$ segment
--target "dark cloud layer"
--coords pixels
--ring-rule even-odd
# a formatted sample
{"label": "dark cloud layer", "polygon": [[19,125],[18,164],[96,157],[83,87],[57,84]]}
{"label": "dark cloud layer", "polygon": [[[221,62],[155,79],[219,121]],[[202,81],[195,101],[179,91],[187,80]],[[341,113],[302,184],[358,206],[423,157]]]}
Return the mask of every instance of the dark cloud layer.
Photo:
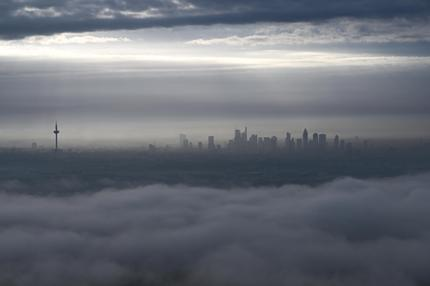
{"label": "dark cloud layer", "polygon": [[65,198],[56,198],[6,194],[0,194],[0,285],[262,285],[428,285],[430,281],[428,266],[430,262],[430,211],[428,207],[430,174],[418,176],[366,181],[351,179],[342,179],[318,187],[286,186],[279,188],[238,189],[229,191],[181,186],[169,187],[159,185],[126,190],[105,190],[92,195],[78,195]]}
{"label": "dark cloud layer", "polygon": [[168,27],[180,25],[206,25],[219,23],[232,24],[267,22],[317,21],[340,17],[376,18],[399,17],[428,17],[430,13],[430,3],[425,0],[377,0],[347,1],[331,0],[327,1],[309,0],[296,1],[260,0],[221,1],[203,0],[158,0],[136,1],[114,1],[110,0],[94,1],[69,0],[63,1],[53,1],[49,0],[33,1],[26,0],[22,1],[7,0],[0,3],[0,36],[4,38],[18,38],[30,35],[41,34],[49,34],[63,32],[78,32],[100,30],[135,29],[149,27]]}

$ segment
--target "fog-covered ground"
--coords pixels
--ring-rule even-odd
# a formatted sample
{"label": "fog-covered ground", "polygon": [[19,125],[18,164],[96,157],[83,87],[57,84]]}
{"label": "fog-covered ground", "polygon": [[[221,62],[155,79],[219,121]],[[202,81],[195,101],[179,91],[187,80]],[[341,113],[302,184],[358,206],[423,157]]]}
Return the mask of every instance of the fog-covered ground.
{"label": "fog-covered ground", "polygon": [[287,185],[280,187],[236,188],[227,190],[198,187],[156,185],[126,189],[106,189],[90,194],[77,194],[66,197],[38,196],[1,192],[0,200],[0,285],[247,285],[421,285],[429,284],[430,245],[429,172],[419,175],[374,180],[340,179],[314,187]]}
{"label": "fog-covered ground", "polygon": [[430,189],[430,154],[426,146],[416,147],[381,148],[343,152],[331,150],[306,153],[298,152],[237,153],[228,151],[200,152],[117,150],[55,152],[4,149],[0,153],[0,285],[39,286],[74,285],[275,285],[391,285],[427,285],[430,281],[428,269],[430,245]]}

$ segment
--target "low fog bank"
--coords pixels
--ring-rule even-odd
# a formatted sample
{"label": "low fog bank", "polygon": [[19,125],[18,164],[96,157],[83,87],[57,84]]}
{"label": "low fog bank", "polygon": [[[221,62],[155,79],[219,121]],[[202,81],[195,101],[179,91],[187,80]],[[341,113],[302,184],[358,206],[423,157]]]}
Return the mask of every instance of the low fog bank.
{"label": "low fog bank", "polygon": [[110,189],[91,194],[79,194],[68,197],[40,197],[0,192],[0,285],[244,285],[248,286],[257,285],[428,285],[430,281],[428,269],[430,248],[430,172],[419,175],[377,180],[340,179],[315,187],[289,185],[278,188],[255,188],[227,190],[181,186],[173,187],[158,185],[121,190]]}

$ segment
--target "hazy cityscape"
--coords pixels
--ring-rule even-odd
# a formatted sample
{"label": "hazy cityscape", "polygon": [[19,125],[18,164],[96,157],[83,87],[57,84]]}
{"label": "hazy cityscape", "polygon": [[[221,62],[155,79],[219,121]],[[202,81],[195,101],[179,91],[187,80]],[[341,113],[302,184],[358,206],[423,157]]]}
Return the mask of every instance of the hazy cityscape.
{"label": "hazy cityscape", "polygon": [[[81,192],[81,184],[88,185],[88,192],[103,188],[121,188],[133,186],[144,186],[163,183],[168,185],[185,184],[191,186],[208,186],[216,188],[231,188],[255,186],[281,186],[285,184],[300,184],[313,185],[327,182],[340,177],[371,178],[380,178],[406,174],[415,174],[430,169],[430,141],[422,138],[412,139],[362,139],[358,137],[345,139],[338,135],[328,136],[324,133],[310,132],[305,128],[301,134],[285,133],[285,137],[267,136],[263,137],[250,133],[247,128],[233,130],[231,140],[218,140],[210,134],[206,142],[194,142],[184,134],[179,134],[176,144],[167,145],[143,144],[139,147],[108,148],[95,145],[88,147],[62,148],[62,144],[67,145],[60,135],[67,133],[56,121],[51,134],[51,146],[40,146],[34,141],[29,148],[18,148],[12,147],[0,148],[0,158],[5,164],[1,170],[0,181],[11,182],[16,180],[33,184],[40,180],[44,182],[58,176],[66,181],[80,179],[80,184],[67,186],[65,191],[55,187],[57,183],[52,181],[51,186],[40,186],[44,193],[52,195],[63,195]],[[21,192],[19,187],[13,192]],[[106,178],[115,178],[114,182]]]}
{"label": "hazy cityscape", "polygon": [[[266,137],[260,137],[256,134],[251,134],[248,138],[248,130],[246,126],[243,131],[238,129],[234,130],[234,138],[228,141],[224,148],[228,150],[241,152],[254,151],[274,151],[281,149],[290,152],[306,150],[325,150],[328,148],[332,148],[336,150],[343,150],[352,151],[352,142],[347,142],[343,139],[340,139],[339,135],[335,135],[331,143],[327,137],[327,135],[323,133],[314,133],[310,137],[306,128],[304,130],[302,136],[299,138],[294,138],[291,133],[287,132],[285,138],[277,138],[276,136]],[[214,136],[208,136],[207,144],[203,144],[203,142],[198,142],[196,147],[190,140],[188,140],[186,134],[179,134],[179,147],[185,150],[191,150],[195,148],[199,150],[206,149],[210,151],[218,150],[222,150],[222,145],[216,143]],[[364,148],[367,148],[368,141],[366,140],[362,142]],[[157,146],[150,145],[149,149],[155,149]]]}
{"label": "hazy cityscape", "polygon": [[430,0],[68,0],[0,0],[0,286],[430,286]]}
{"label": "hazy cityscape", "polygon": [[[259,136],[256,134],[248,134],[248,126],[242,130],[238,129],[234,130],[232,139],[227,140],[216,140],[215,136],[209,135],[206,142],[198,141],[193,141],[184,133],[179,134],[177,144],[151,144],[137,148],[130,149],[142,149],[152,152],[168,151],[197,152],[207,151],[212,152],[263,153],[271,152],[300,153],[306,152],[310,153],[323,152],[347,152],[368,150],[371,148],[382,148],[428,146],[430,141],[427,137],[403,139],[402,138],[392,139],[377,138],[373,139],[362,139],[358,136],[347,139],[341,138],[337,133],[330,138],[324,133],[313,132],[312,134],[305,128],[301,135],[286,132],[284,138],[279,138],[276,136]],[[62,152],[83,149],[78,147],[74,148],[59,148],[59,136],[60,132],[57,121],[53,132],[55,140],[52,148],[45,146],[41,146],[36,142],[31,143],[31,150],[36,151],[49,151]],[[95,145],[86,149],[109,149]],[[3,147],[3,150],[17,149],[15,146]],[[29,148],[17,148],[25,150]]]}

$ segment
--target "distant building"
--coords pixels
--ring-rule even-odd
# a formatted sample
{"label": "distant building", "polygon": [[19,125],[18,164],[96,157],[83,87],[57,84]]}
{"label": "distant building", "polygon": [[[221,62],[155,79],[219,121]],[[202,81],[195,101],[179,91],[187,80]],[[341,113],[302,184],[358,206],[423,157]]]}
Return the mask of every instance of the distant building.
{"label": "distant building", "polygon": [[234,133],[234,144],[236,145],[240,145],[241,141],[242,137],[241,139],[241,133],[239,129],[236,129]]}
{"label": "distant building", "polygon": [[338,149],[339,147],[339,142],[340,144],[339,140],[339,136],[337,135],[335,135],[334,140],[334,144],[333,145],[335,149]]}
{"label": "distant building", "polygon": [[236,148],[242,148],[246,146],[248,142],[247,128],[246,126],[244,132],[242,132],[238,129],[235,130],[234,135],[234,144]]}
{"label": "distant building", "polygon": [[278,140],[276,136],[272,136],[270,139],[270,146],[272,150],[273,148],[273,150],[277,148],[277,142]]}
{"label": "distant building", "polygon": [[241,138],[242,136],[242,143],[246,143],[248,140],[247,131],[247,127],[245,127],[245,131],[243,132]]}
{"label": "distant building", "polygon": [[305,128],[303,132],[302,137],[303,146],[305,149],[308,145],[308,132],[306,128]]}
{"label": "distant building", "polygon": [[188,146],[188,140],[186,135],[184,134],[180,134],[179,137],[179,146],[182,148],[187,148]]}
{"label": "distant building", "polygon": [[209,136],[208,139],[208,149],[210,150],[214,150],[216,148],[214,138],[214,136]]}
{"label": "distant building", "polygon": [[155,152],[156,150],[156,146],[153,144],[149,144],[148,146],[148,150],[151,152]]}
{"label": "distant building", "polygon": [[319,144],[319,137],[318,133],[313,133],[313,137],[312,142],[314,146],[318,146]]}
{"label": "distant building", "polygon": [[269,137],[264,137],[263,142],[263,148],[265,149],[269,149],[271,145],[271,138]]}
{"label": "distant building", "polygon": [[286,134],[285,142],[285,146],[288,150],[290,148],[291,140],[291,135],[288,131]]}
{"label": "distant building", "polygon": [[256,134],[252,134],[254,135],[251,135],[248,142],[250,147],[255,148],[257,147],[258,143],[258,136]]}
{"label": "distant building", "polygon": [[199,151],[203,150],[203,143],[199,141],[198,144],[198,150],[201,150]]}
{"label": "distant building", "polygon": [[326,134],[319,134],[318,139],[318,143],[321,148],[325,148],[327,144]]}
{"label": "distant building", "polygon": [[36,142],[33,142],[31,148],[34,150],[38,149],[36,148],[38,147]]}
{"label": "distant building", "polygon": [[264,145],[264,139],[261,137],[259,137],[258,140],[258,146],[263,147]]}
{"label": "distant building", "polygon": [[301,148],[302,150],[303,140],[304,139],[297,139],[296,142],[296,148],[300,150]]}

